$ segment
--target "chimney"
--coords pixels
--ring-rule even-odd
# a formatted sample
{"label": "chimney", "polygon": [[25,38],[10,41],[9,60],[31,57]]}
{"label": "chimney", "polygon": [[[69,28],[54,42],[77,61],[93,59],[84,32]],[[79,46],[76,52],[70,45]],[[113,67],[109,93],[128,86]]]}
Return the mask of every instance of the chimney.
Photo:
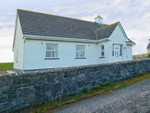
{"label": "chimney", "polygon": [[104,24],[102,22],[103,18],[102,17],[98,15],[95,19],[95,21],[96,23],[102,25],[100,24]]}

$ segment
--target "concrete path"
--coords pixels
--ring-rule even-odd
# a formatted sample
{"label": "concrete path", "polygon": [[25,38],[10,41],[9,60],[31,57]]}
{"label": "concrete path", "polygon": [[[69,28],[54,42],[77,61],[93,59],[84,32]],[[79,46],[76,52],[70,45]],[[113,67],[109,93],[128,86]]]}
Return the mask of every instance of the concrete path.
{"label": "concrete path", "polygon": [[93,101],[89,102],[85,104],[74,107],[57,112],[60,113],[150,113],[150,79],[143,81],[134,85],[128,87],[119,91],[116,93],[115,94],[106,96]]}

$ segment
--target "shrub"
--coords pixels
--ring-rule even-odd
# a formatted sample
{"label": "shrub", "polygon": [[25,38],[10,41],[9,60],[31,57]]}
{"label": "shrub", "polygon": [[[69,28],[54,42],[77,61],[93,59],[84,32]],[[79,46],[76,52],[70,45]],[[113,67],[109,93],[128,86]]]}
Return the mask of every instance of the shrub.
{"label": "shrub", "polygon": [[89,93],[89,91],[87,90],[83,90],[83,93]]}
{"label": "shrub", "polygon": [[75,96],[77,94],[70,94],[70,96]]}
{"label": "shrub", "polygon": [[139,73],[138,75],[143,75],[143,73]]}
{"label": "shrub", "polygon": [[61,103],[57,103],[59,104],[55,104],[55,106],[61,106]]}

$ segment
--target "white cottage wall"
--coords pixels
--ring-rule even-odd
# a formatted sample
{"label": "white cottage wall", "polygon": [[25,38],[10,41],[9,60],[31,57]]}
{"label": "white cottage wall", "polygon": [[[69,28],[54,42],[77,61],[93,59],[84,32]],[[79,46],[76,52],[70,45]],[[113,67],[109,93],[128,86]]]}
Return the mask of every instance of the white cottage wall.
{"label": "white cottage wall", "polygon": [[[23,69],[23,36],[20,23],[19,17],[17,15],[16,27],[16,31],[15,35],[16,33],[15,37],[14,52],[14,66],[13,64],[14,69]],[[18,62],[16,62],[17,58],[17,49],[18,51]]]}
{"label": "white cottage wall", "polygon": [[127,51],[127,55],[126,56],[128,60],[132,60],[132,46],[127,46],[126,51]]}
{"label": "white cottage wall", "polygon": [[[110,48],[109,55],[109,61],[112,62],[116,62],[114,60],[114,56],[112,56],[112,52],[113,44],[122,44],[123,45],[122,48],[122,56],[119,56],[119,61],[125,61],[130,60],[131,56],[132,58],[132,53],[128,54],[129,57],[127,59],[126,54],[126,50],[127,48],[125,40],[126,42],[126,38],[123,33],[119,25],[117,25],[110,37],[111,42],[110,40],[109,43]],[[131,49],[130,52],[132,50],[132,46],[130,49]]]}
{"label": "white cottage wall", "polygon": [[[97,64],[97,44],[83,43],[64,42],[56,41],[51,41],[33,40],[29,40],[27,39],[25,43],[25,49],[24,70],[37,69],[55,68],[67,67],[72,66],[77,66],[93,64]],[[44,60],[46,57],[46,43],[51,43],[58,44],[58,58],[60,59],[50,60]],[[76,57],[76,45],[85,45],[85,55],[86,59],[75,59]]]}

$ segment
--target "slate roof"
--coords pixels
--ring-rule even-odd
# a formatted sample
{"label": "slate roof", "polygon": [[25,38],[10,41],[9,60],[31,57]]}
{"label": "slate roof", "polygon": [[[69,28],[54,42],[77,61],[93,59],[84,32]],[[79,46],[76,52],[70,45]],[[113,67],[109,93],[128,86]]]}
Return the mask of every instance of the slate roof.
{"label": "slate roof", "polygon": [[110,36],[119,22],[116,22],[116,23],[109,25],[107,25],[96,30],[98,40],[105,38],[111,37]]}
{"label": "slate roof", "polygon": [[150,49],[150,42],[147,47],[147,49]]}
{"label": "slate roof", "polygon": [[102,25],[96,24],[95,22],[81,21],[83,20],[73,19],[71,18],[58,16],[54,15],[39,13],[28,11],[22,10],[18,10],[18,13],[20,21],[23,34],[34,35],[46,36],[63,37],[73,38],[86,39],[97,40],[95,33],[96,29],[97,29],[104,26]]}
{"label": "slate roof", "polygon": [[[22,30],[23,34],[31,35],[48,36],[60,37],[73,38],[84,39],[97,40],[97,37],[99,41],[99,39],[108,38],[111,34],[115,28],[118,23],[119,22],[110,25],[104,24],[100,25],[94,22],[87,21],[76,19],[65,17],[54,15],[41,13],[30,11],[18,9],[17,12],[19,17]],[[130,41],[132,42],[131,39]]]}
{"label": "slate roof", "polygon": [[134,43],[132,40],[127,37],[129,41],[126,43]]}

